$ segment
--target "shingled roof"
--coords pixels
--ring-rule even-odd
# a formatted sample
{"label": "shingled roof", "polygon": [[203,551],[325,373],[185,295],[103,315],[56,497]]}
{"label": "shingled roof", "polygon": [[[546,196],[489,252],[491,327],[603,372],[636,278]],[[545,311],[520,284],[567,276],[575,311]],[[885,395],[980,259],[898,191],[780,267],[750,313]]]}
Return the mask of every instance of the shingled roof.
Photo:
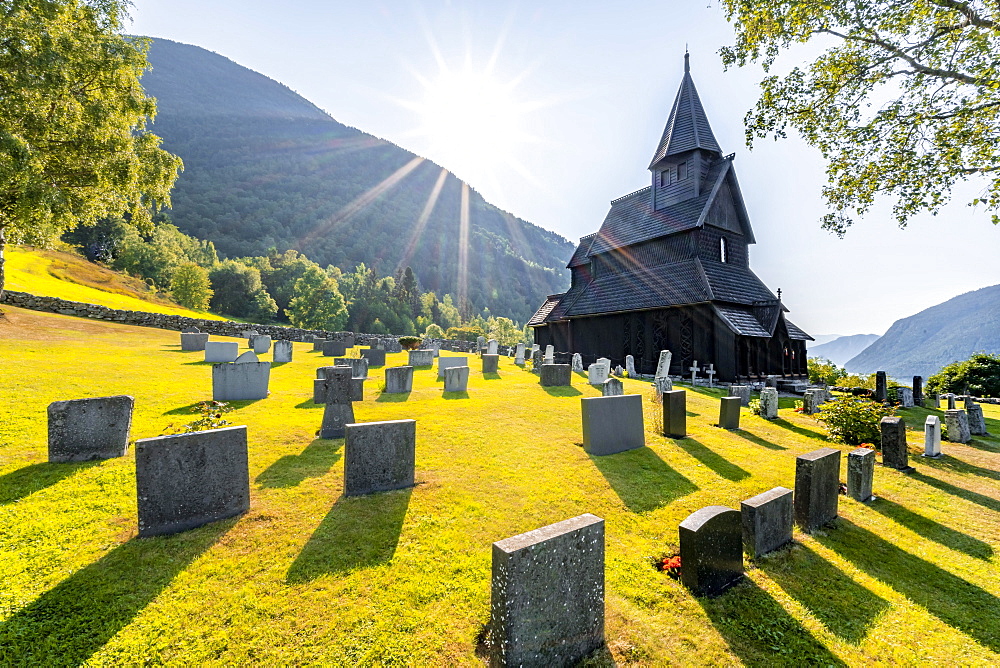
{"label": "shingled roof", "polygon": [[721,149],[713,133],[690,74],[689,57],[686,52],[684,64],[685,71],[659,145],[650,164],[650,168],[666,157],[686,151],[698,148],[721,153]]}

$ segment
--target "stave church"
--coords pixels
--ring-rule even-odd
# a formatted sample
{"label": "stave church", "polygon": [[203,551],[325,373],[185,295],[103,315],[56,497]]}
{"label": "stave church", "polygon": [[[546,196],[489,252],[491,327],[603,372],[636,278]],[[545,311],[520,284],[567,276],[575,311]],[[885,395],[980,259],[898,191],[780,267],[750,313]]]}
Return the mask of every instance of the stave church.
{"label": "stave church", "polygon": [[749,267],[749,246],[756,242],[733,165],[734,154],[724,155],[716,140],[690,74],[689,56],[685,53],[683,77],[662,136],[649,165],[652,185],[614,200],[598,232],[583,237],[570,260],[571,286],[566,293],[549,296],[529,321],[536,343],[564,352],[578,352],[588,361],[603,356],[622,366],[626,355],[633,355],[637,373],[654,373],[660,350],[672,350],[672,375],[687,375],[692,364],[714,364],[717,380],[732,382],[761,380],[770,375],[796,380],[807,377],[806,342],[813,339],[789,320],[780,298],[770,291]]}

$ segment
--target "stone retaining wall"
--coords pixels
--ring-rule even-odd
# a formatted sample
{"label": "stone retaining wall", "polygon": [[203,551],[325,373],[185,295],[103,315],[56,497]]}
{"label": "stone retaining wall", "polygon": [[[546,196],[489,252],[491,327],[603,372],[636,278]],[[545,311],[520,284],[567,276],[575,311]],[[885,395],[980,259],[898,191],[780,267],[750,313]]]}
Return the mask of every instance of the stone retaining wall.
{"label": "stone retaining wall", "polygon": [[[347,340],[353,335],[356,345],[372,345],[381,340],[395,338],[370,334],[357,334],[271,325],[253,324],[239,322],[197,318],[175,315],[116,309],[103,306],[6,290],[0,302],[11,306],[32,310],[107,321],[131,325],[178,331],[195,327],[203,332],[221,336],[240,337],[243,331],[252,329],[275,340],[301,340],[306,334],[329,340]],[[454,349],[474,348],[474,344],[459,341],[446,341]]]}

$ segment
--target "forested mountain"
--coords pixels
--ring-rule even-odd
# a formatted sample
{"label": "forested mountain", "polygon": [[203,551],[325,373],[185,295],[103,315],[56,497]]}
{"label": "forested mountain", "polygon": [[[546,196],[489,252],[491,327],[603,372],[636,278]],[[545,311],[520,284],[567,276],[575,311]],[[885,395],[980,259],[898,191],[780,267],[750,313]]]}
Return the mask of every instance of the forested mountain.
{"label": "forested mountain", "polygon": [[876,334],[858,334],[854,335],[840,336],[832,340],[810,347],[808,351],[810,357],[818,357],[827,359],[841,366],[861,352],[880,337]]}
{"label": "forested mountain", "polygon": [[180,230],[213,242],[222,256],[262,255],[271,247],[296,249],[322,265],[334,264],[346,272],[363,262],[381,275],[391,275],[404,266],[412,266],[423,290],[466,296],[474,307],[524,322],[548,294],[564,291],[569,280],[565,265],[575,246],[564,238],[500,210],[468,187],[468,251],[461,256],[463,183],[446,170],[397,146],[340,123],[283,85],[200,47],[155,39],[148,55],[153,68],[142,80],[147,92],[158,99],[159,112],[152,130],[164,139],[164,148],[182,157],[186,166],[174,189],[171,217]]}
{"label": "forested mountain", "polygon": [[914,375],[931,376],[948,363],[967,359],[975,352],[1000,353],[1000,284],[964,294],[895,322],[885,334],[846,364],[848,372],[867,373],[882,370],[901,381]]}

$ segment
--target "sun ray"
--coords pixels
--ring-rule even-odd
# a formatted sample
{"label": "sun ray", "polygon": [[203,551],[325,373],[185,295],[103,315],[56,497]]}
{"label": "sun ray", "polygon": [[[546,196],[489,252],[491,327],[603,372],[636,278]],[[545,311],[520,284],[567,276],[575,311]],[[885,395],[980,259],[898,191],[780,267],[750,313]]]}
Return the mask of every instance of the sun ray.
{"label": "sun ray", "polygon": [[314,228],[300,243],[305,244],[330,231],[335,225],[352,217],[372,203],[380,196],[395,186],[422,163],[426,159],[416,156],[382,181],[357,197],[328,219],[317,224]]}
{"label": "sun ray", "polygon": [[467,304],[468,272],[469,213],[469,185],[462,181],[461,199],[458,259],[458,302],[461,308]]}
{"label": "sun ray", "polygon": [[397,271],[404,268],[408,263],[413,253],[439,197],[447,177],[449,173],[447,169],[442,168],[436,181],[430,193],[423,209],[415,225],[409,241],[400,260],[397,264]]}

